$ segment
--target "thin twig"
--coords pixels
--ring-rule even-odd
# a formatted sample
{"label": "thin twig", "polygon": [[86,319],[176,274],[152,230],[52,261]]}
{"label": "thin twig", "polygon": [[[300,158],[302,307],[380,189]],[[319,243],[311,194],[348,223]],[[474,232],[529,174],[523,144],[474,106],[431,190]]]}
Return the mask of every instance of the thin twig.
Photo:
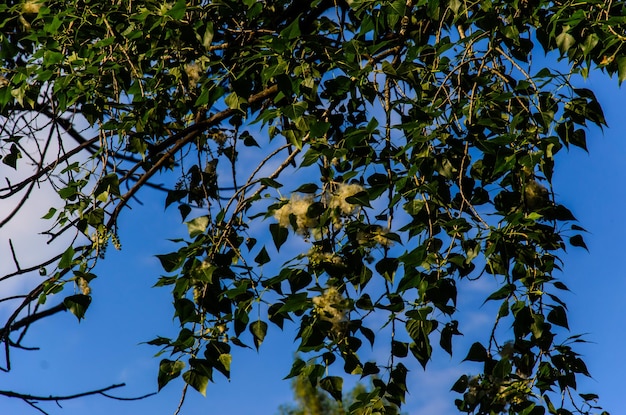
{"label": "thin twig", "polygon": [[105,392],[114,389],[126,386],[123,382],[122,384],[116,384],[103,388],[91,391],[84,392],[71,395],[59,396],[39,396],[27,394],[24,394],[12,391],[0,390],[0,395],[8,397],[17,398],[22,399],[26,401],[30,400],[35,401],[57,401],[70,400],[92,395],[101,395]]}
{"label": "thin twig", "polygon": [[[167,163],[169,159],[181,149],[192,141],[199,132],[209,128],[235,114],[239,110],[228,108],[202,121],[194,124],[171,137],[159,146],[156,150],[172,145],[154,164],[148,171],[138,178],[136,183],[130,189],[130,190],[120,197],[120,201],[116,206],[111,215],[107,223],[107,228],[111,228],[116,222],[119,215],[128,202],[143,185]],[[278,86],[274,85],[256,94],[249,97],[248,102],[250,104],[267,99],[278,93]]]}
{"label": "thin twig", "polygon": [[188,384],[185,384],[182,391],[180,400],[178,405],[173,415],[178,415],[180,412],[184,403],[186,397],[186,393],[188,388]]}
{"label": "thin twig", "polygon": [[99,393],[99,394],[110,399],[121,401],[135,401],[144,399],[157,394],[157,392],[154,392],[150,393],[137,397],[128,398],[118,397],[102,392]]}
{"label": "thin twig", "polygon": [[62,303],[61,303],[53,307],[43,311],[29,315],[7,327],[0,329],[0,339],[6,339],[9,332],[15,331],[20,329],[33,323],[41,319],[55,314],[62,311],[66,311],[67,307]]}
{"label": "thin twig", "polygon": [[9,243],[12,256],[13,259],[17,269],[17,271],[21,271],[21,268],[17,259],[14,247],[12,241],[12,239],[9,239]]}
{"label": "thin twig", "polygon": [[99,137],[97,136],[87,140],[71,150],[67,152],[45,167],[37,171],[37,172],[21,182],[15,185],[10,185],[4,188],[0,188],[0,192],[8,190],[9,192],[5,194],[0,194],[0,199],[5,199],[9,198],[32,182],[36,181],[38,179],[55,168],[61,163],[90,146],[99,141]]}

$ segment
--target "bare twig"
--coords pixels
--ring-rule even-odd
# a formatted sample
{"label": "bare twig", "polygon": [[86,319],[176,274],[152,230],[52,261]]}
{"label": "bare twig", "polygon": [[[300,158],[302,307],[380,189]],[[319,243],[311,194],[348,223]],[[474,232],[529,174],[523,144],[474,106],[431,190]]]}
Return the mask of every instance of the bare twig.
{"label": "bare twig", "polygon": [[114,389],[126,386],[123,382],[120,384],[114,384],[104,388],[99,389],[75,394],[71,395],[59,396],[40,396],[20,393],[12,391],[0,390],[0,395],[3,396],[22,399],[26,401],[59,401],[70,400],[92,395],[101,395],[105,392]]}
{"label": "bare twig", "polygon": [[13,259],[16,266],[17,271],[21,271],[21,268],[17,259],[14,247],[12,241],[12,239],[9,239],[9,243],[12,256]]}
{"label": "bare twig", "polygon": [[55,161],[40,169],[37,172],[21,182],[15,185],[10,185],[4,188],[0,188],[0,192],[9,191],[4,194],[0,194],[0,199],[6,199],[11,197],[16,193],[28,185],[54,169],[61,163],[67,160],[98,141],[100,137],[96,136],[82,143],[76,147],[60,156]]}
{"label": "bare twig", "polygon": [[110,399],[121,401],[135,401],[144,399],[157,394],[157,392],[154,392],[146,394],[141,396],[129,398],[118,397],[102,392],[99,393],[99,394]]}
{"label": "bare twig", "polygon": [[178,405],[174,413],[174,415],[178,415],[180,412],[184,403],[186,397],[186,393],[188,388],[188,384],[185,384],[182,391],[180,400]]}
{"label": "bare twig", "polygon": [[66,311],[67,307],[62,303],[43,311],[29,315],[7,327],[0,329],[0,339],[6,339],[10,332],[18,330],[46,317],[50,316],[62,311]]}

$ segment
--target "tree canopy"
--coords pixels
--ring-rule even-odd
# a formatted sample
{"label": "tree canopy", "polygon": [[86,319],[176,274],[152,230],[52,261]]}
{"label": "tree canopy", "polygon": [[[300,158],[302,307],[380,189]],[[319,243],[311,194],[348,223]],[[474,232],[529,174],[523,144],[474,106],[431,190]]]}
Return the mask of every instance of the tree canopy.
{"label": "tree canopy", "polygon": [[[26,201],[44,194],[47,212],[42,220],[52,254],[37,261],[8,243],[14,267],[1,277],[2,284],[18,281],[1,299],[12,307],[3,324],[4,370],[11,369],[11,350],[21,347],[27,329],[35,330],[49,316],[66,308],[82,320],[92,300],[90,285],[109,248],[121,249],[125,232],[117,224],[149,192],[160,194],[168,213],[179,216],[188,236],[173,240],[171,252],[155,252],[165,273],[154,276],[155,285],[172,292],[172,314],[181,326],[177,336],[146,339],[162,352],[157,374],[159,389],[178,376],[202,394],[218,372],[228,378],[235,349],[261,348],[270,325],[297,327],[294,364],[288,377],[304,377],[340,401],[344,377],[372,378],[372,390],[358,398],[352,410],[391,414],[399,412],[408,389],[406,371],[429,364],[434,347],[476,363],[453,386],[458,412],[488,414],[586,414],[597,410],[595,393],[576,393],[577,377],[590,375],[575,347],[581,336],[569,332],[560,257],[568,245],[585,248],[583,229],[551,188],[556,154],[571,146],[586,149],[587,126],[606,126],[602,108],[592,90],[573,87],[573,77],[616,75],[616,84],[626,80],[626,7],[622,2],[602,1],[316,0],[312,1],[200,0],[155,1],[9,0],[0,4],[0,146],[5,182],[0,190],[4,209],[0,229],[24,218]],[[499,287],[484,300],[495,305],[492,325],[485,333],[466,333],[457,312],[457,298],[484,278],[496,281]],[[462,334],[473,343],[469,349],[455,349],[455,338]],[[366,352],[372,348],[389,351],[381,361]],[[30,401],[33,397],[16,393],[11,396]],[[177,232],[163,229],[164,240]]]}

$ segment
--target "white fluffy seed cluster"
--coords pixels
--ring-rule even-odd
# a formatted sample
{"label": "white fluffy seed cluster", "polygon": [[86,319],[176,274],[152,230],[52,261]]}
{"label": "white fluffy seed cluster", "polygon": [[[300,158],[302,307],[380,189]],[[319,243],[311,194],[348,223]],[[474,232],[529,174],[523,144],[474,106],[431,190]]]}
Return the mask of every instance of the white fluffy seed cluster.
{"label": "white fluffy seed cluster", "polygon": [[[294,227],[296,232],[306,237],[310,236],[316,239],[322,238],[326,230],[321,228],[318,218],[306,216],[310,206],[316,201],[313,195],[292,194],[290,198],[280,208],[275,210],[273,215],[281,227]],[[336,185],[333,191],[322,196],[321,200],[330,210],[332,225],[335,230],[341,229],[348,217],[357,213],[360,205],[349,203],[347,199],[365,190],[360,184],[346,184],[342,183]],[[394,243],[389,237],[389,231],[382,227],[378,226],[366,232],[359,232],[357,237],[360,244],[371,248],[375,246],[390,247]],[[335,254],[312,250],[307,254],[311,264],[328,263],[341,264],[341,258]]]}
{"label": "white fluffy seed cluster", "polygon": [[324,252],[321,248],[317,246],[313,246],[309,251],[307,255],[310,264],[314,266],[319,265],[323,263],[329,264],[340,265],[343,263],[342,258],[338,254],[331,252]]}
{"label": "white fluffy seed cluster", "polygon": [[[319,223],[317,218],[312,218],[307,216],[307,212],[309,208],[315,201],[312,195],[303,196],[296,194],[292,194],[289,200],[282,206],[274,212],[274,216],[281,227],[288,227],[292,224],[290,218],[292,214],[295,218],[296,231],[303,235],[316,235],[322,233],[317,228]],[[325,200],[326,204],[333,212],[333,222],[335,226],[341,227],[342,219],[347,216],[354,214],[358,210],[358,205],[347,202],[346,199],[365,190],[361,185],[355,184],[339,184],[334,191]]]}
{"label": "white fluffy seed cluster", "polygon": [[25,14],[37,14],[42,6],[42,2],[30,0],[31,1],[26,1],[22,6],[22,12]]}
{"label": "white fluffy seed cluster", "polygon": [[328,203],[329,207],[337,210],[344,215],[350,215],[355,213],[359,205],[352,204],[346,201],[346,199],[364,191],[364,188],[358,184],[345,184],[343,183],[338,185],[335,191],[330,197]]}
{"label": "white fluffy seed cluster", "polygon": [[295,218],[298,233],[307,234],[314,228],[318,227],[318,219],[307,217],[307,211],[313,202],[313,198],[310,196],[302,196],[295,194],[293,194],[288,202],[274,212],[274,216],[281,227],[287,227],[291,224],[290,217],[292,214]]}
{"label": "white fluffy seed cluster", "polygon": [[362,245],[372,246],[373,245],[379,245],[385,247],[389,247],[393,245],[393,241],[387,237],[388,231],[381,227],[369,232],[359,232],[357,235],[357,241]]}
{"label": "white fluffy seed cluster", "polygon": [[347,307],[346,300],[338,290],[334,287],[329,287],[324,291],[322,295],[313,298],[314,310],[318,317],[322,320],[330,322],[333,326],[333,330],[340,330],[343,322],[347,321]]}
{"label": "white fluffy seed cluster", "polygon": [[188,79],[188,83],[190,87],[195,87],[198,82],[200,79],[201,74],[200,73],[201,68],[198,64],[194,62],[195,63],[190,63],[185,65],[184,69],[186,74],[187,74]]}
{"label": "white fluffy seed cluster", "polygon": [[91,293],[91,289],[87,280],[81,277],[77,278],[76,283],[83,295],[88,295]]}

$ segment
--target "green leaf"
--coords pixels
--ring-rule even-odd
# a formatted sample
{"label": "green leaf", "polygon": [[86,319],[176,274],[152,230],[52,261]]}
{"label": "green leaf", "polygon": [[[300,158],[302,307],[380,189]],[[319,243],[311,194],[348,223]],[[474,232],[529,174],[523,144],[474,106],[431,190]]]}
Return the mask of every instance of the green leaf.
{"label": "green leaf", "polygon": [[297,269],[289,273],[288,280],[292,293],[296,293],[300,291],[309,285],[313,279],[311,275],[306,271]]}
{"label": "green leaf", "polygon": [[[411,319],[406,324],[406,328],[408,333],[414,342],[410,344],[409,348],[413,355],[425,369],[431,357],[432,351],[432,347],[430,343],[429,335],[436,327],[437,323],[436,321],[426,320],[426,314],[430,312],[431,308],[424,308],[420,310],[417,310],[420,315],[419,319]],[[413,318],[416,316],[410,316]]]}
{"label": "green leaf", "polygon": [[282,110],[283,114],[285,114],[288,118],[292,120],[296,120],[300,118],[305,112],[308,106],[306,102],[301,101],[296,103],[285,106]]}
{"label": "green leaf", "polygon": [[179,318],[181,326],[188,322],[195,322],[199,321],[199,317],[196,311],[194,302],[186,298],[182,298],[174,300],[174,306],[176,311],[174,316]]}
{"label": "green leaf", "polygon": [[458,321],[453,321],[446,324],[441,331],[440,342],[440,346],[452,357],[452,335],[462,335],[458,330]]}
{"label": "green leaf", "polygon": [[324,390],[328,392],[336,401],[342,401],[342,394],[343,378],[335,376],[328,376],[320,380],[320,387]]}
{"label": "green leaf", "polygon": [[177,1],[167,13],[165,14],[171,17],[175,20],[180,20],[184,17],[186,10],[186,0],[177,0]]}
{"label": "green leaf", "polygon": [[373,347],[374,345],[376,335],[375,335],[374,331],[366,327],[362,326],[358,328],[360,329],[359,330],[368,341],[369,341],[371,346]]}
{"label": "green leaf", "polygon": [[71,246],[69,246],[63,254],[60,260],[58,265],[59,269],[67,269],[72,267],[73,263],[73,259],[75,254],[75,249]]}
{"label": "green leaf", "polygon": [[375,267],[376,271],[380,274],[387,280],[391,283],[393,283],[394,276],[396,272],[399,265],[399,260],[396,258],[391,258],[387,257],[382,259],[376,263]]}
{"label": "green leaf", "polygon": [[275,180],[270,178],[263,178],[259,181],[264,185],[268,187],[277,188],[279,188],[283,186],[283,185]]}
{"label": "green leaf", "polygon": [[165,206],[166,208],[170,205],[175,202],[178,202],[188,195],[188,192],[184,190],[170,190],[172,191],[168,191],[165,202]]}
{"label": "green leaf", "polygon": [[205,32],[202,38],[202,45],[207,49],[210,47],[214,36],[214,26],[212,22],[207,22]]}
{"label": "green leaf", "polygon": [[268,326],[266,322],[258,320],[249,325],[249,330],[253,336],[253,340],[256,348],[258,350],[264,339],[266,335]]}
{"label": "green leaf", "polygon": [[187,204],[180,204],[178,207],[179,211],[181,215],[181,219],[183,222],[191,211],[191,207]]}
{"label": "green leaf", "polygon": [[57,210],[55,208],[51,207],[46,215],[43,216],[42,219],[51,219],[53,217]]}
{"label": "green leaf", "polygon": [[183,374],[183,379],[187,384],[191,386],[199,392],[204,396],[206,396],[206,389],[209,381],[209,377],[198,372],[192,369]]}
{"label": "green leaf", "polygon": [[495,366],[492,371],[492,375],[499,379],[508,379],[511,373],[512,369],[512,365],[509,359],[506,358],[499,361]]}
{"label": "green leaf", "polygon": [[617,58],[618,74],[618,79],[620,85],[625,79],[626,81],[626,56],[621,56]]}
{"label": "green leaf", "polygon": [[567,318],[567,314],[564,307],[560,306],[554,306],[547,316],[547,320],[552,323],[565,328],[569,329]]}
{"label": "green leaf", "polygon": [[175,270],[179,267],[181,263],[181,259],[179,253],[175,252],[169,254],[155,255],[160,261],[163,268],[166,272],[171,272]]}
{"label": "green leaf", "polygon": [[10,152],[3,157],[2,160],[3,163],[13,168],[13,169],[17,169],[17,160],[22,158],[22,155],[18,147],[15,143],[13,143],[10,148]]}
{"label": "green leaf", "polygon": [[194,346],[195,342],[195,338],[193,332],[187,328],[183,328],[179,333],[178,337],[172,344],[174,347],[173,351],[176,352],[182,351],[182,352],[186,351],[190,349]]}
{"label": "green leaf", "polygon": [[469,383],[469,379],[467,375],[464,374],[455,382],[451,389],[453,391],[458,393],[462,393],[465,392]]}
{"label": "green leaf", "polygon": [[288,238],[289,233],[288,229],[285,228],[275,223],[269,225],[270,232],[272,236],[273,241],[277,251],[280,251],[280,248]]}
{"label": "green leaf", "polygon": [[306,214],[308,218],[317,218],[321,216],[326,210],[326,206],[323,203],[319,202],[313,202],[308,206]]}
{"label": "green leaf", "polygon": [[346,202],[350,203],[350,204],[363,206],[371,208],[369,196],[367,192],[366,191],[362,191],[353,195],[346,198],[345,197]]}
{"label": "green leaf", "polygon": [[171,339],[160,336],[156,338],[147,342],[146,343],[146,344],[158,346],[162,346],[171,344]]}
{"label": "green leaf", "polygon": [[569,240],[571,245],[577,247],[581,247],[588,251],[588,249],[584,241],[584,239],[582,235],[573,235]]}
{"label": "green leaf", "polygon": [[479,342],[475,342],[471,347],[467,355],[463,360],[465,361],[484,362],[488,359],[488,355],[486,350],[484,346]]}
{"label": "green leaf", "polygon": [[201,216],[196,218],[195,218],[190,221],[186,222],[188,229],[189,235],[192,239],[205,232],[208,226],[209,222],[209,216]]}
{"label": "green leaf", "polygon": [[262,248],[258,254],[254,259],[254,260],[257,264],[262,265],[270,262],[272,260],[271,259],[264,246]]}
{"label": "green leaf", "polygon": [[204,354],[210,365],[223,374],[226,378],[230,379],[230,370],[232,358],[230,351],[230,345],[223,342],[211,341],[207,346]]}
{"label": "green leaf", "polygon": [[400,357],[402,358],[408,356],[409,344],[405,342],[401,342],[394,340],[393,339],[391,346],[391,352],[393,356]]}
{"label": "green leaf", "polygon": [[543,335],[544,331],[549,327],[546,326],[544,316],[540,314],[532,314],[532,323],[530,327],[531,331],[533,335],[536,339],[540,339]]}
{"label": "green leaf", "polygon": [[432,353],[432,347],[429,340],[428,336],[422,336],[408,346],[413,355],[418,361],[422,366],[425,369],[431,357]]}
{"label": "green leaf", "polygon": [[306,364],[302,359],[298,358],[296,358],[292,365],[292,367],[288,375],[282,379],[286,380],[300,375],[303,371],[306,366]]}
{"label": "green leaf", "polygon": [[218,360],[221,364],[222,368],[218,367],[216,367],[219,371],[223,373],[226,378],[230,379],[230,370],[232,359],[232,358],[231,354],[221,354],[218,359]]}
{"label": "green leaf", "polygon": [[313,183],[305,183],[298,187],[295,191],[295,192],[304,193],[308,193],[312,194],[316,193],[319,189],[319,186]]}
{"label": "green leaf", "polygon": [[490,295],[487,298],[483,303],[484,304],[489,301],[492,300],[500,300],[509,297],[514,291],[515,293],[516,288],[515,284],[507,284],[501,288]]}
{"label": "green leaf", "polygon": [[239,139],[243,138],[244,145],[248,147],[256,147],[260,148],[260,146],[256,140],[250,134],[246,132]]}
{"label": "green leaf", "polygon": [[582,393],[578,395],[581,396],[584,400],[589,401],[595,401],[599,399],[599,397],[597,394],[587,393],[589,394]]}
{"label": "green leaf", "polygon": [[56,33],[61,26],[63,22],[55,15],[52,21],[48,21],[44,26],[44,30],[49,33],[52,34]]}
{"label": "green leaf", "polygon": [[162,359],[159,366],[158,381],[158,389],[159,391],[172,380],[180,376],[182,370],[185,366],[185,363],[181,361],[173,361],[166,359]]}
{"label": "green leaf", "polygon": [[79,321],[84,317],[85,313],[91,302],[91,296],[87,295],[79,294],[66,297],[63,302],[66,307],[77,317]]}
{"label": "green leaf", "polygon": [[296,19],[293,19],[292,23],[280,32],[280,37],[289,40],[295,39],[295,38],[300,36],[301,35],[300,26],[300,19],[298,18],[294,18]]}
{"label": "green leaf", "polygon": [[570,34],[564,31],[555,38],[557,46],[562,54],[565,54],[571,47],[575,45],[576,41],[574,37]]}
{"label": "green leaf", "polygon": [[294,312],[304,310],[309,307],[310,303],[307,297],[307,293],[299,293],[288,296],[284,304],[278,309],[277,313],[290,312]]}
{"label": "green leaf", "polygon": [[108,201],[109,195],[120,196],[119,185],[119,179],[116,173],[110,173],[100,179],[93,193],[95,198],[104,203]]}
{"label": "green leaf", "polygon": [[302,134],[298,132],[294,132],[294,130],[288,129],[290,130],[285,130],[284,129],[283,134],[286,138],[288,142],[295,146],[298,150],[302,150],[303,147]]}
{"label": "green leaf", "polygon": [[224,100],[224,101],[229,108],[235,110],[241,110],[241,105],[247,102],[247,100],[243,98],[238,96],[235,92],[233,92],[227,96]]}

